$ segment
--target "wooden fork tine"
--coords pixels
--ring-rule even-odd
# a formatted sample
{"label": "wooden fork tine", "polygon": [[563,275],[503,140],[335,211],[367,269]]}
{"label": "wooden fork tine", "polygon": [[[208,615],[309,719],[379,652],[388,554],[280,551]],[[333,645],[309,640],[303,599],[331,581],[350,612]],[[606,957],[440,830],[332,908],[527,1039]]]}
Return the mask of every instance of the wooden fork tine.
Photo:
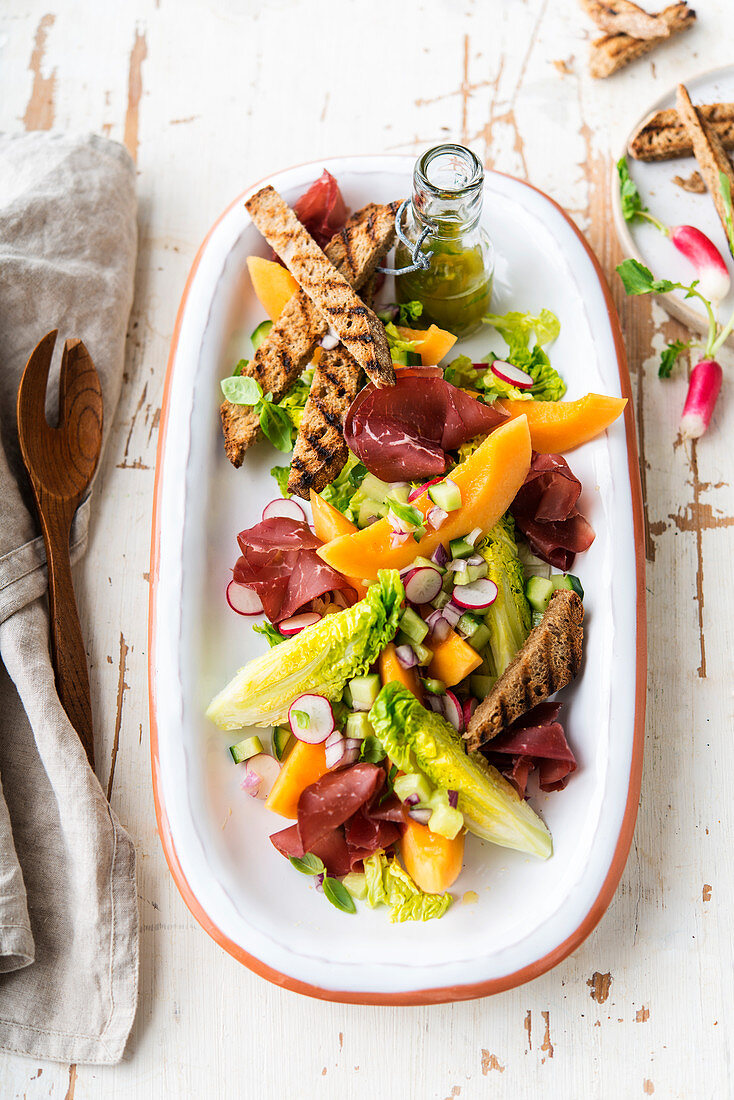
{"label": "wooden fork tine", "polygon": [[53,330],[42,339],[31,354],[24,370],[19,387],[17,403],[18,417],[37,424],[39,433],[48,428],[45,410],[46,394],[49,372],[58,330]]}
{"label": "wooden fork tine", "polygon": [[90,355],[81,339],[67,339],[65,343],[62,358],[59,383],[59,427],[70,420],[73,401],[82,389],[93,390],[98,394],[101,404],[101,388],[98,376]]}

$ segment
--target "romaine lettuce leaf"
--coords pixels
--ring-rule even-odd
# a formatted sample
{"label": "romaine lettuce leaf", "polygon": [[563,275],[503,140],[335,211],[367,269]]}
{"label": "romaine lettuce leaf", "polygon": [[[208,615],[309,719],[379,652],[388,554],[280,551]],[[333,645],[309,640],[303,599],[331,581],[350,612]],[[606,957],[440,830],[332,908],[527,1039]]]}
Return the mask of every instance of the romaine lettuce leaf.
{"label": "romaine lettuce leaf", "polygon": [[347,680],[365,673],[397,631],[404,591],[398,572],[394,570],[380,570],[377,582],[371,585],[364,599],[344,611],[330,615],[245,665],[209,705],[206,715],[222,729],[236,729],[249,725],[264,727],[285,724],[291,702],[302,693],[317,693],[332,701],[340,699]]}
{"label": "romaine lettuce leaf", "polygon": [[390,917],[391,923],[407,921],[425,921],[442,917],[454,900],[450,894],[429,894],[422,892],[395,858],[388,859],[383,851],[380,851],[364,859],[368,904],[373,908],[380,904],[387,904],[391,908]]}
{"label": "romaine lettuce leaf", "polygon": [[490,631],[490,638],[484,655],[490,666],[495,680],[503,673],[525,641],[531,629],[531,610],[524,590],[525,580],[523,567],[518,555],[514,520],[508,512],[477,545],[477,550],[486,560],[489,569],[488,578],[497,584],[498,592],[497,597],[484,615],[484,621]]}
{"label": "romaine lettuce leaf", "polygon": [[381,741],[391,761],[404,771],[421,771],[433,786],[458,791],[458,808],[463,814],[467,829],[476,835],[499,845],[547,858],[552,854],[552,839],[544,823],[508,782],[478,753],[466,754],[462,740],[450,724],[438,714],[426,710],[407,688],[394,681],[384,686],[369,713],[369,718],[376,735]]}
{"label": "romaine lettuce leaf", "polygon": [[[497,398],[528,399],[547,401],[557,401],[566,393],[566,386],[562,378],[552,366],[543,346],[555,340],[560,333],[560,321],[549,309],[542,309],[538,316],[513,310],[504,315],[489,314],[484,317],[485,323],[492,325],[502,336],[508,346],[507,360],[530,374],[535,382],[530,389],[521,390],[504,382],[490,371],[484,377],[485,400],[492,400]],[[530,347],[530,338],[535,333],[535,343]],[[496,357],[492,355],[487,357],[489,364]]]}
{"label": "romaine lettuce leaf", "polygon": [[337,476],[321,493],[322,497],[329,503],[351,519],[350,508],[351,501],[365,477],[367,473],[367,469],[353,453],[349,452],[349,456],[343,468]]}

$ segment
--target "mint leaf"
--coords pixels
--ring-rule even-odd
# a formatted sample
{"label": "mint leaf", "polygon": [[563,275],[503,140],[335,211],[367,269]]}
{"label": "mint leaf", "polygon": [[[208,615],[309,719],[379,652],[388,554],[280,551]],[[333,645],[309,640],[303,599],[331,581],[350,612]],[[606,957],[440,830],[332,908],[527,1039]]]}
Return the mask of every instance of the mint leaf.
{"label": "mint leaf", "polygon": [[300,872],[309,876],[313,876],[325,873],[325,866],[322,860],[317,856],[311,853],[305,853],[303,857],[296,857],[292,856],[288,857],[292,865]]}
{"label": "mint leaf", "polygon": [[282,497],[287,498],[291,495],[288,490],[288,482],[291,468],[288,466],[273,466],[270,471],[271,476],[275,479]]}
{"label": "mint leaf", "polygon": [[222,380],[221,389],[226,399],[232,403],[237,404],[255,406],[262,399],[263,393],[262,388],[256,380],[250,377],[234,376]]}
{"label": "mint leaf", "polygon": [[659,378],[669,378],[674,367],[681,353],[693,345],[689,342],[685,342],[678,340],[674,340],[665,347],[661,353],[658,374]]}
{"label": "mint leaf", "polygon": [[620,198],[622,212],[626,222],[633,222],[641,212],[648,210],[643,204],[640,194],[634,182],[630,176],[626,158],[622,157],[617,163],[617,170],[620,182]]}
{"label": "mint leaf", "polygon": [[385,758],[386,754],[381,742],[377,737],[370,735],[363,740],[360,750],[360,760],[366,761],[372,763],[379,763]]}
{"label": "mint leaf", "polygon": [[286,410],[272,403],[272,395],[268,394],[262,402],[260,408],[260,424],[264,434],[277,449],[284,452],[292,450],[292,425],[291,420]]}
{"label": "mint leaf", "polygon": [[345,886],[337,879],[329,877],[325,877],[323,881],[323,889],[325,895],[332,905],[344,912],[350,914],[356,913],[356,905],[351,895]]}
{"label": "mint leaf", "polygon": [[618,265],[616,269],[623,283],[627,295],[637,295],[647,293],[666,293],[681,286],[681,284],[666,280],[655,280],[649,269],[635,259],[628,258]]}

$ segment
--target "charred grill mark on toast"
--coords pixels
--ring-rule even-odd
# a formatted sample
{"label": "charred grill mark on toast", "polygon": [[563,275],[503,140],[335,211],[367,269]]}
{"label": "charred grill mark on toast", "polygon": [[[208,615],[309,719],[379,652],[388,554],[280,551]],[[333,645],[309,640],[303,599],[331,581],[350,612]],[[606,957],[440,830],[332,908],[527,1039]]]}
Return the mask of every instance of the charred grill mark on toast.
{"label": "charred grill mark on toast", "polygon": [[[276,401],[281,399],[309,362],[319,341],[327,331],[327,324],[306,294],[300,289],[287,304],[279,318],[249,364],[245,373],[259,381],[265,392],[272,392]],[[357,287],[369,280],[377,265],[391,247],[395,237],[394,220],[398,202],[387,204],[369,204],[351,216],[343,230],[330,241],[325,250],[326,257]],[[259,421],[250,407],[234,405],[225,401],[220,411],[227,456],[234,466],[240,467],[247,449],[260,437]]]}

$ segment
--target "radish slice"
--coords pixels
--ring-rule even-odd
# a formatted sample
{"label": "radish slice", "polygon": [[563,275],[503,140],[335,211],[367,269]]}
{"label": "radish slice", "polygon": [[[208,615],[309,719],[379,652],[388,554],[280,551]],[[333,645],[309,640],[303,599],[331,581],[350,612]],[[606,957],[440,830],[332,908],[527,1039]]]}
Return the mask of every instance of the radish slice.
{"label": "radish slice", "polygon": [[503,381],[517,388],[524,389],[528,389],[534,384],[534,380],[530,374],[506,361],[496,360],[491,365],[491,369],[494,374]]}
{"label": "radish slice", "polygon": [[408,503],[411,503],[427,491],[430,486],[436,484],[441,481],[444,477],[437,477],[427,482],[412,489],[408,497]]}
{"label": "radish slice", "polygon": [[289,637],[297,634],[304,629],[315,624],[320,621],[321,617],[317,612],[305,612],[284,620],[279,624],[278,628],[283,635]]}
{"label": "radish slice", "polygon": [[444,716],[447,720],[455,729],[459,734],[464,730],[463,713],[461,705],[455,694],[451,691],[447,690],[445,695],[441,697],[442,703],[442,709]]}
{"label": "radish slice", "polygon": [[245,765],[245,772],[241,787],[254,797],[265,799],[270,793],[280,771],[280,764],[270,755],[262,753],[249,759]]}
{"label": "radish slice", "polygon": [[463,705],[463,716],[464,726],[468,727],[472,715],[478,704],[476,698],[470,698],[465,701]]}
{"label": "radish slice", "polygon": [[250,588],[233,580],[228,583],[226,591],[226,598],[229,605],[236,613],[246,616],[250,616],[262,614],[264,610],[259,596]]}
{"label": "radish slice", "polygon": [[294,499],[276,498],[266,505],[262,513],[262,520],[266,520],[278,518],[287,518],[299,522],[303,522],[307,519],[304,510]]}
{"label": "radish slice", "polygon": [[296,698],[289,709],[289,725],[296,738],[310,744],[318,744],[326,741],[335,728],[334,718],[331,705],[327,699],[319,695],[313,694],[303,694]]}
{"label": "radish slice", "polygon": [[454,589],[452,596],[452,600],[461,607],[471,609],[481,609],[490,606],[496,599],[498,592],[497,584],[486,578],[481,578],[467,585],[459,586]]}
{"label": "radish slice", "polygon": [[443,714],[443,708],[442,704],[443,696],[438,696],[430,693],[426,699],[426,704],[429,709],[437,713]]}
{"label": "radish slice", "polygon": [[430,603],[438,594],[442,587],[442,576],[438,569],[427,566],[420,566],[410,571],[406,577],[404,583],[406,599],[411,603],[416,604]]}

